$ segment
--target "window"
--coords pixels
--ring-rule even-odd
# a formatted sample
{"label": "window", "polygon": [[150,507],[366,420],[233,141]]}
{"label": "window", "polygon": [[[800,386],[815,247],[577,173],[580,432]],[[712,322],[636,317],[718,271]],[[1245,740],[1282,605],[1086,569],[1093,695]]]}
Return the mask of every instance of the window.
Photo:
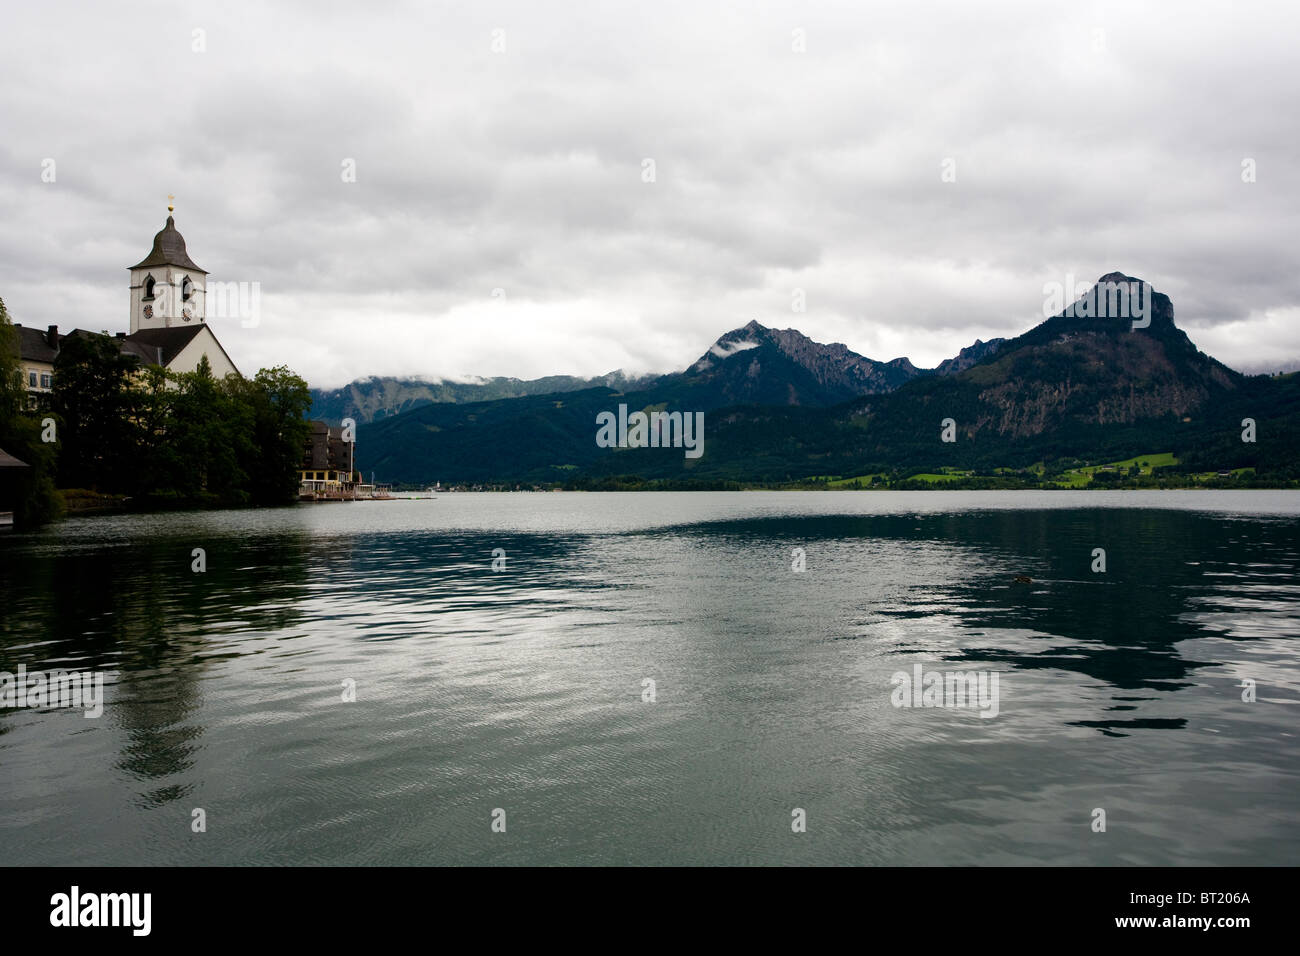
{"label": "window", "polygon": [[193,284],[189,277],[185,276],[182,283],[182,297],[183,301],[189,301],[193,293]]}
{"label": "window", "polygon": [[150,275],[146,277],[144,284],[144,295],[143,297],[146,301],[155,299],[155,279]]}
{"label": "window", "polygon": [[41,373],[40,379],[41,387],[47,389],[52,388],[52,375],[49,373]]}
{"label": "window", "polygon": [[33,388],[37,387],[37,372],[33,371],[28,371],[28,383],[29,387]]}

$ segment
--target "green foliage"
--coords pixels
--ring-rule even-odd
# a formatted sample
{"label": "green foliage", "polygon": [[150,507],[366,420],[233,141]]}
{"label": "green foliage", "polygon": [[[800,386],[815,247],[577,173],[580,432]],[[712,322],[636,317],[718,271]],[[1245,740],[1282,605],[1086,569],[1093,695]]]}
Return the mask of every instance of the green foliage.
{"label": "green foliage", "polygon": [[259,371],[253,379],[240,381],[233,385],[251,416],[251,442],[257,453],[245,463],[248,490],[254,503],[270,504],[293,500],[297,493],[298,483],[297,471],[301,462],[310,427],[305,417],[312,403],[311,393],[306,382],[284,366]]}
{"label": "green foliage", "polygon": [[18,339],[17,332],[12,324],[3,300],[0,298],[0,422],[18,413],[25,407],[25,392],[20,377]]}
{"label": "green foliage", "polygon": [[205,357],[194,372],[177,375],[175,379],[178,385],[173,400],[165,452],[169,481],[165,487],[151,491],[174,491],[189,499],[245,504],[251,499],[247,489],[248,476],[244,466],[255,452],[252,437],[252,408],[240,397],[238,384],[216,381]]}
{"label": "green foliage", "polygon": [[128,417],[130,380],[135,364],[108,335],[74,335],[65,338],[54,366],[54,387],[52,407],[60,441],[58,479],[61,487],[119,488],[129,484],[134,456],[134,426]]}
{"label": "green foliage", "polygon": [[[99,495],[127,495],[139,502],[158,506],[284,504],[296,499],[297,473],[309,427],[303,416],[312,402],[307,382],[284,367],[262,370],[252,379],[214,377],[205,357],[193,373],[172,373],[154,364],[142,368],[108,336],[82,334],[65,338],[55,366],[55,384],[51,415],[57,423],[57,475],[60,487],[88,489]],[[37,449],[13,439],[14,448],[2,443],[5,431],[0,427],[0,445],[24,460],[39,459],[51,493],[55,471],[54,445],[39,442],[39,424],[33,416],[21,416],[36,436]],[[7,407],[17,402],[0,393]],[[46,507],[45,519],[56,512]]]}
{"label": "green foliage", "polygon": [[15,525],[20,529],[36,526],[57,517],[62,511],[62,502],[54,483],[55,454],[53,444],[42,441],[42,428],[40,419],[26,410],[26,393],[20,378],[18,338],[2,299],[0,302],[0,447],[30,467],[0,470],[0,510],[13,510]]}

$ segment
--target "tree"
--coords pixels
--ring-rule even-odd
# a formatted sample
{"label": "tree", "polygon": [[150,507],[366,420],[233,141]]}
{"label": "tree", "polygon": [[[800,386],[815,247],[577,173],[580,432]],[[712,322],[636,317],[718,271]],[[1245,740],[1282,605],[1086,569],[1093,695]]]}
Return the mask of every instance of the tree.
{"label": "tree", "polygon": [[311,405],[310,389],[304,380],[284,366],[260,370],[253,379],[233,382],[231,387],[251,410],[253,455],[244,467],[248,476],[248,489],[253,503],[267,505],[287,503],[297,499],[298,474],[310,428],[305,416]]}
{"label": "tree", "polygon": [[252,438],[252,410],[241,398],[237,380],[222,382],[215,379],[205,355],[195,372],[178,374],[174,379],[179,388],[174,400],[172,422],[167,443],[173,486],[187,498],[226,503],[244,503],[248,501],[246,465],[256,453]]}
{"label": "tree", "polygon": [[133,358],[124,354],[112,337],[100,334],[76,334],[64,338],[55,364],[53,404],[60,439],[59,480],[63,488],[93,488],[106,491],[121,491],[130,486],[132,472],[136,462],[136,426],[129,416],[131,379],[137,365]]}
{"label": "tree", "polygon": [[[55,487],[92,489],[144,499],[166,499],[188,504],[283,504],[296,500],[298,470],[310,429],[305,416],[312,402],[307,383],[284,366],[260,370],[252,380],[233,375],[217,381],[205,357],[193,373],[173,373],[157,365],[142,365],[109,336],[80,333],[65,337],[55,364],[54,394],[50,413],[29,413],[19,367],[18,337],[0,300],[0,447],[33,467],[4,476],[6,511],[12,499],[19,523],[34,524],[57,515],[63,502]],[[59,442],[42,441],[45,419],[53,418]]]}
{"label": "tree", "polygon": [[7,422],[25,408],[25,390],[22,385],[18,334],[12,324],[3,300],[0,298],[0,423]]}
{"label": "tree", "polygon": [[176,484],[173,478],[180,468],[169,453],[168,445],[175,419],[175,401],[178,393],[174,385],[174,376],[158,365],[150,365],[137,374],[127,393],[127,414],[135,426],[136,464],[131,473],[129,492],[133,494],[146,494],[159,491],[174,491]]}
{"label": "tree", "polygon": [[25,469],[5,469],[12,472],[0,479],[0,502],[14,511],[16,526],[20,528],[34,527],[53,519],[62,512],[63,505],[53,479],[56,461],[56,445],[42,440],[42,421],[26,411],[26,392],[21,380],[19,340],[2,299],[0,299],[0,447],[29,466]]}

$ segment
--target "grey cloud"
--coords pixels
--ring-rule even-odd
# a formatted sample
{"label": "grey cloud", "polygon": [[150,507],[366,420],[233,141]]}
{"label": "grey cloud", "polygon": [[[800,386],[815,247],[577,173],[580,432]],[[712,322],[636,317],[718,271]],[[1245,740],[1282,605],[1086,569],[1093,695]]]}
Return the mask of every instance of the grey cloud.
{"label": "grey cloud", "polygon": [[[145,253],[170,191],[193,256],[217,278],[262,281],[271,315],[260,329],[221,331],[241,366],[287,363],[321,386],[371,374],[600,374],[623,362],[635,371],[682,368],[718,334],[753,320],[835,338],[868,355],[932,364],[979,336],[1017,334],[1037,319],[1043,283],[1122,269],[1167,290],[1193,338],[1233,365],[1300,360],[1300,344],[1277,315],[1300,314],[1300,280],[1289,255],[1300,199],[1294,188],[1296,10],[1282,3],[1233,8],[1195,4],[1167,13],[1063,4],[945,4],[864,9],[858,4],[635,5],[494,3],[460,9],[414,4],[362,14],[353,3],[109,8],[88,2],[11,10],[0,49],[0,292],[19,322],[125,328],[125,267]],[[58,183],[40,183],[42,158],[57,159]],[[808,313],[790,312],[793,288],[807,291]],[[356,159],[358,182],[341,182],[340,162]],[[1257,160],[1258,182],[1242,183],[1241,161]],[[940,182],[940,162],[955,159],[957,182]],[[640,162],[655,159],[657,182],[641,183]],[[193,28],[206,29],[207,52],[191,52]],[[492,30],[505,29],[506,53],[491,53]],[[805,30],[807,53],[792,52],[792,30]]]}

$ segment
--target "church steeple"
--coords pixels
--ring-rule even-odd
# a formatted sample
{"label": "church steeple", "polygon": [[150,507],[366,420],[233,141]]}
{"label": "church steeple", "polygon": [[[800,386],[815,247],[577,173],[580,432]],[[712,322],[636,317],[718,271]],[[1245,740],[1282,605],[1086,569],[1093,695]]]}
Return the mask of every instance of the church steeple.
{"label": "church steeple", "polygon": [[176,229],[172,212],[175,206],[168,204],[169,213],[164,228],[155,235],[150,253],[140,263],[128,268],[135,269],[152,266],[171,265],[207,275],[206,271],[193,262],[188,255],[184,238]]}
{"label": "church steeple", "polygon": [[204,322],[204,304],[207,273],[189,257],[184,239],[176,229],[173,215],[174,205],[169,202],[167,219],[164,228],[155,235],[150,253],[136,265],[130,267],[130,293],[131,303],[130,328],[132,333],[149,328],[164,328]]}

